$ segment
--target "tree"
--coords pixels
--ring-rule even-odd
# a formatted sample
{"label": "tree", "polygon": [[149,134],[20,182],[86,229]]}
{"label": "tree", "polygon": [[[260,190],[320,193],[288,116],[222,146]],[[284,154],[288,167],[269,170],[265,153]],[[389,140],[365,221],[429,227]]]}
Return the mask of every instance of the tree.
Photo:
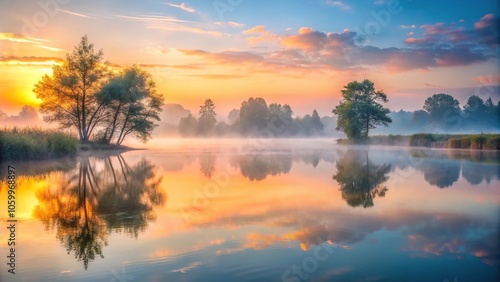
{"label": "tree", "polygon": [[186,117],[181,118],[180,122],[179,123],[179,131],[181,135],[186,136],[192,136],[196,135],[197,131],[197,121],[195,117],[191,114],[190,114]]}
{"label": "tree", "polygon": [[342,91],[342,99],[332,112],[338,116],[337,125],[336,129],[344,132],[349,139],[354,139],[367,138],[369,135],[369,130],[374,128],[378,125],[388,126],[392,121],[388,114],[390,113],[389,109],[383,107],[378,101],[385,103],[388,102],[386,94],[381,91],[376,91],[372,82],[367,79],[362,82],[354,81],[346,85]]}
{"label": "tree", "polygon": [[208,133],[213,133],[216,123],[216,118],[215,105],[211,99],[207,99],[202,106],[200,106],[198,122],[198,132],[203,135],[210,134]]}
{"label": "tree", "polygon": [[418,110],[414,112],[413,113],[410,123],[414,128],[423,129],[425,126],[429,121],[430,118],[429,113],[423,110]]}
{"label": "tree", "polygon": [[160,120],[159,114],[162,110],[163,100],[161,96],[156,93],[155,84],[150,74],[136,66],[126,68],[117,76],[111,79],[102,89],[97,95],[100,104],[105,105],[106,113],[105,122],[106,126],[101,133],[103,141],[107,143],[114,141],[118,146],[122,143],[126,136],[133,133],[138,138],[145,142],[149,139],[155,126],[153,120]]}
{"label": "tree", "polygon": [[320,134],[323,132],[324,128],[324,126],[316,110],[313,110],[313,112],[311,118],[311,122],[314,134]]}
{"label": "tree", "polygon": [[349,150],[343,158],[336,162],[336,173],[333,177],[339,184],[343,199],[346,200],[347,204],[353,207],[362,206],[365,208],[374,206],[373,198],[380,197],[384,197],[388,189],[384,184],[389,178],[387,174],[391,171],[391,164],[386,164],[376,165],[369,160],[368,152],[364,152],[364,156],[359,152]]}
{"label": "tree", "polygon": [[435,125],[446,127],[450,127],[452,124],[450,123],[452,115],[458,116],[460,113],[459,103],[453,96],[443,93],[435,94],[425,100],[423,108],[425,110],[429,113],[430,121]]}
{"label": "tree", "polygon": [[88,42],[87,36],[83,36],[79,44],[74,49],[72,53],[66,55],[66,61],[60,66],[56,65],[52,67],[53,72],[52,76],[45,75],[35,86],[34,90],[38,99],[42,100],[40,111],[45,114],[44,120],[50,123],[56,122],[63,128],[76,127],[81,141],[88,141],[94,130],[101,121],[105,117],[104,104],[100,103],[96,95],[101,89],[102,85],[106,82],[109,75],[107,67],[103,62],[103,50],[95,51],[93,45]]}
{"label": "tree", "polygon": [[268,122],[269,127],[273,134],[273,135],[277,136],[282,135],[286,135],[290,134],[293,121],[293,112],[290,106],[286,104],[284,105],[274,103],[269,105],[268,112],[269,119]]}
{"label": "tree", "polygon": [[231,125],[233,125],[239,121],[240,115],[240,110],[236,109],[234,109],[230,111],[228,115],[228,120]]}
{"label": "tree", "polygon": [[242,103],[240,110],[240,126],[242,134],[254,134],[263,129],[268,125],[268,116],[269,116],[267,103],[264,99],[260,98],[254,98],[252,97]]}

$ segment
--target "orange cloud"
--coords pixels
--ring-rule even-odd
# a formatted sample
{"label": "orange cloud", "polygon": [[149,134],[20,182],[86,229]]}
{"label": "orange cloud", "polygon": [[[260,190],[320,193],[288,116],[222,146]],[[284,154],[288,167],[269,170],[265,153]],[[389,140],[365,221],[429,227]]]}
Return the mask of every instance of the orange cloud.
{"label": "orange cloud", "polygon": [[13,56],[10,56],[6,57],[0,57],[0,64],[13,65],[48,65],[61,64],[65,61],[64,60],[58,57],[47,57],[25,56],[21,57]]}

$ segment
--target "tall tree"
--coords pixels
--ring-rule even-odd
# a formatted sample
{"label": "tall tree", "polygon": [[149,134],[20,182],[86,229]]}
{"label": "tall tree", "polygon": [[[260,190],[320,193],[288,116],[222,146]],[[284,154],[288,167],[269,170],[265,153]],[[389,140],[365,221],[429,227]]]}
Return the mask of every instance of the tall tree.
{"label": "tall tree", "polygon": [[111,79],[98,94],[99,102],[105,106],[107,112],[106,119],[106,126],[103,130],[103,140],[108,143],[115,141],[117,145],[121,144],[126,136],[133,133],[141,140],[146,141],[150,138],[152,131],[155,127],[154,120],[160,121],[159,115],[162,111],[163,99],[160,95],[156,93],[155,84],[150,74],[136,66],[126,68],[117,76]]}
{"label": "tall tree", "polygon": [[324,126],[320,119],[319,115],[315,109],[314,109],[311,117],[311,121],[313,129],[314,134],[320,134],[323,132],[324,128]]}
{"label": "tall tree", "polygon": [[423,109],[429,113],[430,118],[430,122],[437,126],[450,127],[452,123],[449,122],[452,116],[458,116],[460,113],[459,102],[453,96],[443,93],[439,93],[427,98],[424,103]]}
{"label": "tall tree", "polygon": [[269,105],[268,112],[269,110],[269,122],[268,120],[269,127],[275,136],[286,135],[290,134],[291,129],[293,121],[293,112],[291,108],[288,104],[283,105],[274,103]]}
{"label": "tall tree", "polygon": [[254,134],[263,129],[268,125],[268,119],[269,115],[268,108],[267,104],[265,100],[261,98],[254,98],[252,97],[242,103],[240,110],[240,129],[243,134]]}
{"label": "tall tree", "polygon": [[203,135],[213,133],[216,123],[216,117],[215,106],[214,102],[210,99],[207,99],[202,106],[200,106],[198,122],[198,132]]}
{"label": "tall tree", "polygon": [[197,121],[195,117],[191,114],[187,116],[182,118],[181,119],[179,123],[179,131],[182,136],[192,136],[196,135],[197,131]]}
{"label": "tall tree", "polygon": [[338,116],[337,125],[337,130],[343,131],[350,139],[368,138],[369,134],[369,130],[374,128],[378,125],[388,126],[392,121],[388,115],[390,111],[378,102],[388,103],[387,95],[381,91],[376,91],[374,87],[374,83],[368,80],[362,82],[354,81],[346,85],[342,91],[342,99],[332,112]]}
{"label": "tall tree", "polygon": [[51,123],[56,122],[63,128],[71,127],[72,126],[76,127],[81,141],[88,141],[93,131],[105,116],[104,105],[99,102],[96,95],[107,80],[109,73],[107,68],[103,61],[103,50],[95,51],[93,44],[89,43],[87,36],[84,36],[71,54],[67,54],[65,62],[61,66],[56,65],[52,67],[53,72],[52,76],[46,75],[35,85],[34,91],[38,99],[42,100],[40,111],[45,114],[44,120]]}

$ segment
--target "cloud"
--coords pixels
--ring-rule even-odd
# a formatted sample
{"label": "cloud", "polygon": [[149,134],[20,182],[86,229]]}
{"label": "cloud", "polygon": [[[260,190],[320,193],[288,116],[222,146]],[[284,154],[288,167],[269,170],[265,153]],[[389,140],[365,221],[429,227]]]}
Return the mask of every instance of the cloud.
{"label": "cloud", "polygon": [[45,49],[56,52],[65,52],[65,50],[59,48],[47,46],[41,45],[34,45],[37,47]]}
{"label": "cloud", "polygon": [[238,75],[220,74],[202,74],[198,75],[188,75],[191,77],[195,77],[207,79],[235,79],[248,77],[243,75]]}
{"label": "cloud", "polygon": [[72,15],[85,18],[89,18],[90,17],[84,14],[74,12],[66,10],[61,9],[57,9],[57,11],[59,11]]}
{"label": "cloud", "polygon": [[61,64],[65,61],[61,58],[57,57],[47,57],[25,56],[21,57],[15,56],[10,56],[6,57],[0,56],[0,64],[15,65],[46,65]]}
{"label": "cloud", "polygon": [[244,24],[231,21],[227,22],[215,22],[216,25],[223,26],[228,26],[234,28],[241,28],[245,26]]}
{"label": "cloud", "polygon": [[475,81],[479,82],[484,85],[500,85],[500,75],[493,75],[489,74],[491,75],[478,76],[473,78]]}
{"label": "cloud", "polygon": [[185,23],[189,21],[181,20],[171,16],[157,15],[141,15],[137,16],[119,15],[113,15],[116,17],[133,21],[136,21],[150,23]]}
{"label": "cloud", "polygon": [[403,25],[399,26],[403,29],[413,28],[412,29],[416,28],[416,25],[412,24],[414,25]]}
{"label": "cloud", "polygon": [[147,28],[162,30],[180,32],[187,32],[197,34],[202,34],[220,37],[224,35],[222,32],[213,30],[207,30],[200,28],[194,27],[190,27],[179,25],[163,25],[153,24],[155,25],[151,25]]}
{"label": "cloud", "polygon": [[254,34],[257,36],[252,36],[247,38],[248,42],[253,45],[265,42],[275,41],[278,37],[278,36],[273,34],[264,27],[266,26],[259,25],[261,26],[256,26],[249,29],[243,31],[242,33],[245,34]]}
{"label": "cloud", "polygon": [[203,66],[196,64],[188,64],[178,65],[160,64],[138,64],[139,67],[148,68],[170,68],[174,69],[193,70],[203,70],[204,68]]}
{"label": "cloud", "polygon": [[486,15],[480,19],[473,29],[467,29],[442,23],[421,25],[423,37],[416,37],[414,32],[408,33],[409,38],[404,40],[405,45],[401,47],[380,47],[362,44],[366,41],[364,36],[348,29],[341,32],[326,32],[315,30],[309,27],[301,27],[296,34],[279,35],[271,32],[261,25],[253,27],[243,31],[243,35],[251,35],[246,40],[251,44],[273,42],[277,45],[272,50],[258,53],[246,52],[226,52],[212,53],[201,50],[183,50],[184,55],[201,57],[214,63],[221,64],[230,64],[236,66],[251,66],[253,71],[264,71],[269,70],[281,72],[294,71],[340,71],[379,68],[384,68],[389,71],[396,72],[418,70],[426,70],[443,67],[466,66],[485,62],[495,58],[498,45],[498,33],[495,29],[496,18]]}
{"label": "cloud", "polygon": [[497,28],[499,22],[497,18],[496,20],[494,14],[486,14],[486,15],[482,17],[479,21],[474,24],[474,28],[477,29],[483,29],[493,27],[496,25]]}
{"label": "cloud", "polygon": [[164,4],[166,5],[177,8],[189,13],[197,13],[197,11],[193,8],[187,6],[187,4],[183,3],[179,4],[167,3]]}
{"label": "cloud", "polygon": [[343,2],[341,1],[337,1],[327,0],[326,3],[327,5],[331,6],[335,6],[345,10],[351,9],[351,7]]}
{"label": "cloud", "polygon": [[37,38],[21,35],[23,34],[11,33],[0,33],[0,40],[4,40],[14,42],[22,43],[41,44],[44,42],[48,42],[48,40],[44,39]]}

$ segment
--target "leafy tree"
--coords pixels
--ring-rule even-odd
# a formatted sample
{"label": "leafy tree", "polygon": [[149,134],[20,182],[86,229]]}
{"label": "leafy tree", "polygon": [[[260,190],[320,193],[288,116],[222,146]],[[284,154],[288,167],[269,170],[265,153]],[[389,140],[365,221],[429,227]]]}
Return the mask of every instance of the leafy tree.
{"label": "leafy tree", "polygon": [[414,112],[413,113],[412,118],[410,122],[413,128],[423,129],[430,119],[429,113],[424,110],[418,110]]}
{"label": "leafy tree", "polygon": [[389,178],[387,174],[391,171],[391,165],[389,164],[376,165],[369,161],[368,152],[365,152],[365,156],[358,152],[349,150],[343,158],[336,162],[336,168],[337,172],[333,177],[339,184],[343,199],[346,200],[347,204],[353,207],[363,206],[365,208],[374,206],[373,199],[377,197],[384,197],[387,190],[387,188],[384,184]]}
{"label": "leafy tree", "polygon": [[38,99],[42,100],[40,111],[45,114],[44,120],[50,123],[56,122],[63,128],[76,127],[81,141],[88,141],[93,131],[105,116],[105,111],[104,106],[97,98],[97,94],[110,75],[106,66],[103,62],[103,50],[95,51],[93,45],[88,42],[87,36],[83,36],[79,44],[74,49],[72,53],[66,55],[66,61],[60,66],[56,65],[52,67],[53,72],[52,76],[46,75],[35,85],[34,91]]}
{"label": "leafy tree", "polygon": [[268,125],[268,119],[269,113],[267,104],[265,100],[261,98],[254,98],[252,97],[242,103],[240,110],[240,126],[242,134],[254,134],[263,129]]}
{"label": "leafy tree", "polygon": [[270,129],[275,136],[285,135],[289,135],[292,127],[293,119],[293,112],[290,106],[286,104],[284,105],[274,103],[269,105],[268,111],[269,119],[268,124]]}
{"label": "leafy tree", "polygon": [[444,93],[435,94],[425,100],[423,108],[429,113],[430,119],[431,122],[436,125],[445,127],[449,127],[453,124],[447,121],[450,121],[450,117],[454,115],[457,116],[460,114],[459,102],[452,96]]}
{"label": "leafy tree", "polygon": [[313,110],[313,112],[311,116],[311,122],[314,134],[320,134],[323,132],[324,128],[324,126],[316,110]]}
{"label": "leafy tree", "polygon": [[192,136],[196,135],[197,131],[197,121],[195,117],[191,114],[190,114],[186,117],[181,118],[180,122],[179,123],[179,131],[181,135],[186,136]]}
{"label": "leafy tree", "polygon": [[236,109],[234,109],[230,111],[228,115],[228,120],[231,125],[233,125],[239,121],[240,115],[240,110]]}
{"label": "leafy tree", "polygon": [[150,74],[136,66],[126,68],[117,76],[111,79],[103,88],[98,95],[100,103],[105,105],[107,115],[105,120],[106,126],[104,129],[102,139],[107,143],[115,140],[117,145],[121,144],[127,135],[134,133],[140,140],[147,141],[150,137],[155,125],[152,120],[160,120],[159,114],[162,110],[163,100],[161,96],[156,93],[155,84]]}
{"label": "leafy tree", "polygon": [[200,106],[198,122],[198,132],[201,134],[207,134],[212,133],[215,127],[216,123],[216,118],[215,105],[211,99],[207,99],[202,106]]}
{"label": "leafy tree", "polygon": [[383,107],[378,101],[385,103],[388,102],[386,94],[381,91],[376,91],[374,87],[374,83],[368,80],[362,82],[354,81],[347,84],[342,91],[342,99],[332,112],[338,116],[337,125],[337,130],[343,131],[350,139],[368,138],[369,134],[369,130],[374,128],[378,125],[388,126],[392,121],[388,114],[390,113],[389,109]]}
{"label": "leafy tree", "polygon": [[228,124],[223,121],[219,122],[218,122],[215,128],[215,131],[218,136],[223,136],[231,132],[231,125]]}

